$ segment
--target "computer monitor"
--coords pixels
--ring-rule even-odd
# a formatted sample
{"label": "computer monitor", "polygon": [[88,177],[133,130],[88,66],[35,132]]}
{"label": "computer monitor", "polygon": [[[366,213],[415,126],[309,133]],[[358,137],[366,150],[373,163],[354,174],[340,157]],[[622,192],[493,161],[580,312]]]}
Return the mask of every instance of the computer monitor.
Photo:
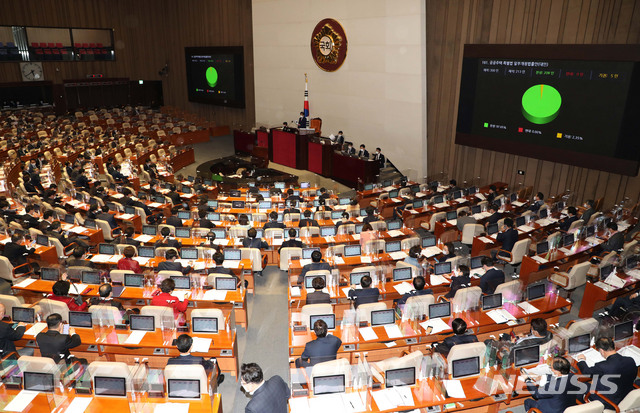
{"label": "computer monitor", "polygon": [[394,198],[398,197],[399,193],[399,190],[395,189],[389,192],[389,198]]}
{"label": "computer monitor", "polygon": [[241,260],[241,250],[239,249],[225,249],[224,252],[224,260],[233,260],[237,261]]}
{"label": "computer monitor", "polygon": [[387,221],[387,230],[389,231],[394,230],[398,230],[402,228],[402,221],[398,220],[390,220],[392,221]]}
{"label": "computer monitor", "polygon": [[586,228],[586,237],[591,237],[595,235],[596,228],[595,225],[591,225]]}
{"label": "computer monitor", "polygon": [[60,272],[58,268],[42,267],[41,270],[40,276],[42,280],[53,281],[58,281],[60,277]]}
{"label": "computer monitor", "polygon": [[434,273],[437,275],[449,274],[452,271],[451,266],[451,262],[442,262],[440,263],[436,263],[434,266]]}
{"label": "computer monitor", "polygon": [[303,248],[302,251],[302,258],[305,259],[311,259],[311,256],[314,251],[320,251],[320,248]]}
{"label": "computer monitor", "polygon": [[438,204],[443,203],[444,199],[445,198],[441,195],[437,195],[432,198],[432,200],[434,204]]}
{"label": "computer monitor", "polygon": [[536,251],[537,255],[539,255],[546,254],[549,250],[549,243],[548,241],[544,241],[537,244],[536,245]]}
{"label": "computer monitor", "polygon": [[480,370],[480,358],[477,356],[473,357],[455,360],[452,363],[452,378],[455,379],[471,376],[479,374]]}
{"label": "computer monitor", "polygon": [[212,186],[213,183],[212,179],[208,179],[207,178],[203,179],[203,184],[207,186]]}
{"label": "computer monitor", "polygon": [[471,214],[478,214],[482,212],[482,207],[479,205],[474,205],[472,206],[471,207]]}
{"label": "computer monitor", "polygon": [[364,224],[360,223],[356,224],[355,225],[355,232],[356,234],[360,234],[362,231],[362,227],[363,229]]}
{"label": "computer monitor", "polygon": [[402,281],[411,280],[412,278],[412,269],[409,267],[400,267],[398,268],[394,268],[393,271],[393,281],[397,282],[398,281]]}
{"label": "computer monitor", "polygon": [[563,235],[563,247],[566,247],[572,245],[574,242],[575,236],[574,238],[574,233],[567,233]]}
{"label": "computer monitor", "polygon": [[173,399],[200,399],[200,379],[167,379],[168,387],[167,394],[168,398]]}
{"label": "computer monitor", "polygon": [[414,200],[412,203],[412,207],[415,209],[420,208],[424,206],[424,204],[423,200],[417,199],[419,200]]}
{"label": "computer monitor", "polygon": [[520,216],[515,219],[515,225],[518,227],[522,226],[526,224],[526,219],[524,216]]}
{"label": "computer monitor", "polygon": [[316,321],[321,320],[325,321],[326,324],[328,329],[331,330],[335,329],[335,314],[324,314],[320,315],[311,315],[310,318],[310,323],[309,325],[312,330],[314,328],[313,327]]}
{"label": "computer monitor", "polygon": [[225,228],[215,228],[212,230],[215,235],[216,235],[216,239],[220,240],[221,239],[226,239],[226,232]]}
{"label": "computer monitor", "polygon": [[518,197],[518,194],[516,193],[511,193],[510,196],[510,202],[514,202],[517,201]]}
{"label": "computer monitor", "polygon": [[350,198],[339,198],[339,205],[349,205],[351,201]]}
{"label": "computer monitor", "polygon": [[391,180],[384,180],[382,186],[385,187],[391,186],[393,183],[393,181]]}
{"label": "computer monitor", "polygon": [[483,260],[484,256],[477,256],[475,257],[471,257],[470,262],[470,269],[477,269],[482,267],[482,258]]}
{"label": "computer monitor", "polygon": [[313,289],[313,287],[312,283],[314,278],[318,277],[322,278],[325,282],[325,286],[326,284],[326,276],[323,274],[319,274],[321,275],[306,275],[305,278],[305,288],[308,289]]}
{"label": "computer monitor", "polygon": [[391,369],[385,371],[385,387],[388,388],[398,386],[410,386],[416,383],[416,367],[406,367],[408,368]]}
{"label": "computer monitor", "polygon": [[87,284],[92,284],[96,285],[100,284],[100,272],[98,271],[82,271],[81,274],[81,279],[82,283]]}
{"label": "computer monitor", "polygon": [[170,278],[174,281],[176,289],[180,289],[187,290],[191,288],[191,278],[188,276],[170,276]]}
{"label": "computer monitor", "polygon": [[494,224],[489,224],[487,227],[487,233],[488,235],[492,235],[498,232],[498,224],[496,223],[492,223]]}
{"label": "computer monitor", "polygon": [[208,200],[207,202],[207,206],[210,208],[217,208],[218,206],[218,201],[216,200]]}
{"label": "computer monitor", "polygon": [[25,371],[23,374],[23,389],[25,390],[41,392],[48,392],[50,393],[54,391],[54,375],[51,373],[45,373]]}
{"label": "computer monitor", "polygon": [[220,221],[220,214],[216,212],[208,212],[205,218],[211,221]]}
{"label": "computer monitor", "polygon": [[237,282],[235,277],[216,277],[215,280],[215,289],[218,290],[235,291],[237,288]]}
{"label": "computer monitor", "polygon": [[49,246],[49,240],[47,236],[45,235],[39,235],[39,233],[36,237],[36,244],[43,246]]}
{"label": "computer monitor", "polygon": [[155,247],[151,246],[141,246],[137,247],[139,257],[150,258],[156,257],[155,256]]}
{"label": "computer monitor", "polygon": [[313,394],[316,395],[328,394],[337,393],[344,393],[346,389],[345,384],[345,374],[338,374],[340,375],[322,376],[313,376]]}
{"label": "computer monitor", "polygon": [[92,328],[92,313],[87,312],[75,311],[69,311],[69,327],[88,328]]}
{"label": "computer monitor", "polygon": [[154,316],[148,315],[135,315],[133,314],[129,316],[130,322],[130,329],[133,331],[155,331],[155,323]]}
{"label": "computer monitor", "polygon": [[154,225],[143,225],[142,230],[142,232],[144,235],[155,236],[157,235],[157,227]]}
{"label": "computer monitor", "polygon": [[100,243],[98,247],[98,252],[99,254],[110,255],[115,255],[116,251],[115,245],[114,244]]}
{"label": "computer monitor", "polygon": [[614,267],[613,264],[608,264],[600,268],[600,276],[601,280],[603,280],[607,278],[613,271]]}
{"label": "computer monitor", "polygon": [[245,201],[232,201],[232,208],[235,209],[241,209],[245,208]]}
{"label": "computer monitor", "polygon": [[191,215],[190,211],[178,211],[177,213],[177,217],[182,220],[187,220],[191,219]]}
{"label": "computer monitor", "polygon": [[283,182],[275,182],[274,185],[275,188],[278,189],[285,189],[285,183]]}
{"label": "computer monitor", "polygon": [[123,377],[114,377],[94,376],[94,395],[99,396],[109,396],[126,397],[127,393],[126,388],[126,379]]}
{"label": "computer monitor", "polygon": [[124,206],[124,210],[125,214],[136,215],[136,212],[135,207],[131,206]]}
{"label": "computer monitor", "polygon": [[452,199],[458,199],[462,197],[462,191],[461,191],[457,190],[459,191],[454,191],[451,196]]}
{"label": "computer monitor", "polygon": [[31,324],[35,322],[35,312],[34,308],[12,307],[12,322],[21,322]]}
{"label": "computer monitor", "polygon": [[371,325],[373,326],[393,324],[395,323],[395,309],[387,309],[383,310],[371,311]]}
{"label": "computer monitor", "polygon": [[175,237],[178,238],[190,238],[191,236],[191,230],[190,228],[182,227],[177,227],[179,228],[175,228]]}
{"label": "computer monitor", "polygon": [[181,258],[184,259],[190,260],[194,260],[198,259],[198,252],[197,248],[189,248],[183,247],[180,252]]}
{"label": "computer monitor", "polygon": [[631,338],[633,335],[633,319],[628,321],[624,322],[614,325],[614,340],[617,341],[625,340]]}
{"label": "computer monitor", "polygon": [[527,295],[528,301],[530,301],[541,298],[545,297],[546,293],[546,284],[542,283],[538,284],[536,284],[528,286],[527,289]]}
{"label": "computer monitor", "polygon": [[421,238],[421,244],[422,248],[426,248],[431,247],[436,245],[437,241],[436,237],[430,236],[426,237]]}
{"label": "computer monitor", "polygon": [[322,237],[335,236],[337,232],[335,226],[324,226],[320,228],[320,234]]}
{"label": "computer monitor", "polygon": [[350,274],[350,285],[360,285],[361,283],[361,279],[365,276],[370,276],[369,272],[356,272]]}
{"label": "computer monitor", "polygon": [[368,215],[366,209],[361,208],[359,213],[360,214],[358,215],[363,217]]}
{"label": "computer monitor", "polygon": [[538,216],[539,214],[540,219],[544,219],[547,218],[548,214],[548,209],[546,208],[541,208],[539,211]]}
{"label": "computer monitor", "polygon": [[568,343],[568,353],[573,354],[578,353],[587,350],[590,346],[591,337],[590,333],[586,333],[575,337],[569,338]]}
{"label": "computer monitor", "polygon": [[429,319],[433,319],[437,318],[448,317],[451,315],[451,307],[450,302],[442,302],[444,303],[431,304],[428,309],[429,315]]}
{"label": "computer monitor", "polygon": [[388,253],[396,252],[401,251],[401,241],[389,241],[385,243],[385,252]]}
{"label": "computer monitor", "polygon": [[166,198],[162,195],[156,195],[154,198],[154,200],[156,203],[165,204],[167,202]]}
{"label": "computer monitor", "polygon": [[448,221],[455,220],[457,219],[457,215],[456,211],[447,211],[446,214],[446,220]]}
{"label": "computer monitor", "polygon": [[272,203],[270,200],[266,201],[262,200],[264,201],[259,201],[258,206],[259,209],[271,209],[272,207]]}
{"label": "computer monitor", "polygon": [[411,192],[416,193],[420,192],[420,185],[416,184],[417,185],[411,185],[410,188]]}
{"label": "computer monitor", "polygon": [[367,184],[364,185],[364,190],[372,190],[373,188],[373,184],[371,183]]}
{"label": "computer monitor", "polygon": [[229,196],[232,197],[237,197],[241,196],[241,191],[239,190],[230,190],[229,192]]}
{"label": "computer monitor", "polygon": [[502,296],[501,292],[496,294],[482,296],[482,310],[485,311],[500,307],[502,306]]}
{"label": "computer monitor", "polygon": [[65,223],[70,224],[75,224],[75,219],[74,215],[70,214],[66,214],[64,218]]}
{"label": "computer monitor", "polygon": [[538,364],[540,360],[540,345],[532,345],[534,346],[529,346],[515,349],[515,354],[514,359],[515,367],[522,367],[528,365]]}
{"label": "computer monitor", "polygon": [[360,244],[357,244],[353,245],[345,245],[344,250],[344,255],[345,257],[349,257],[360,256],[361,254],[361,248]]}
{"label": "computer monitor", "polygon": [[473,195],[478,192],[478,188],[474,186],[473,186],[471,187],[470,187],[466,190],[467,194],[472,195]]}
{"label": "computer monitor", "polygon": [[143,287],[144,285],[144,275],[142,274],[124,274],[124,283],[125,287]]}
{"label": "computer monitor", "polygon": [[342,217],[343,211],[331,211],[331,219],[341,219]]}
{"label": "computer monitor", "polygon": [[191,317],[191,324],[193,333],[217,333],[219,330],[218,323],[218,319],[215,317]]}

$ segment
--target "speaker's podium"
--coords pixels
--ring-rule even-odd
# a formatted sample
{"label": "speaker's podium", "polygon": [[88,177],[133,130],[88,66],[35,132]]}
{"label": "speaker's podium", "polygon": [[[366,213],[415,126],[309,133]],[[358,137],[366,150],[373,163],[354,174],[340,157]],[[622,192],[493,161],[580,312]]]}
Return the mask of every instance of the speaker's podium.
{"label": "speaker's podium", "polygon": [[284,131],[281,129],[272,129],[269,138],[269,159],[275,163],[293,168],[306,170],[308,165],[308,137],[312,135],[302,134],[298,131]]}

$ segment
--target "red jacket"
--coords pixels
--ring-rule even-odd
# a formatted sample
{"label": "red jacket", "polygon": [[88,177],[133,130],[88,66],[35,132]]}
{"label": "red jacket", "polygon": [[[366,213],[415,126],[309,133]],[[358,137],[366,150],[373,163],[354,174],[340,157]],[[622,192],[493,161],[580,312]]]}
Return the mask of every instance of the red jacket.
{"label": "red jacket", "polygon": [[118,261],[117,266],[118,270],[130,270],[137,274],[142,273],[142,269],[137,261],[129,258],[123,258]]}
{"label": "red jacket", "polygon": [[186,311],[188,304],[188,300],[186,299],[181,303],[178,298],[168,293],[161,293],[153,297],[151,301],[151,305],[158,306],[172,307],[174,312],[174,316],[178,316],[180,313],[184,313]]}
{"label": "red jacket", "polygon": [[86,311],[88,307],[88,303],[84,302],[79,306],[75,302],[74,298],[66,296],[58,296],[51,294],[45,298],[58,301],[63,302],[68,306],[69,310],[74,311]]}

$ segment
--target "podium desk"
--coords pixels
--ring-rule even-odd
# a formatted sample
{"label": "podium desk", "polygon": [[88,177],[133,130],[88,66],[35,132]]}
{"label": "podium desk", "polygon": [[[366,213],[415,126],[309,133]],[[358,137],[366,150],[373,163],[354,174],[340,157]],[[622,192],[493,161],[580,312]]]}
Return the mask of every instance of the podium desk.
{"label": "podium desk", "polygon": [[[327,177],[332,175],[334,147],[329,139],[310,137],[308,143],[308,171]],[[336,165],[337,169],[341,167],[341,165]]]}
{"label": "podium desk", "polygon": [[234,144],[234,150],[237,154],[239,152],[247,154],[251,154],[255,146],[256,136],[251,133],[238,130],[233,130]]}
{"label": "podium desk", "polygon": [[364,183],[370,183],[375,181],[380,172],[379,163],[376,161],[364,159],[334,151],[332,162],[333,166],[332,175],[333,179],[353,188],[357,188],[359,182]]}
{"label": "podium desk", "polygon": [[302,135],[292,132],[285,132],[280,129],[272,129],[269,138],[269,159],[275,163],[293,168],[306,170],[308,165],[308,151],[307,147],[308,139],[308,135]]}

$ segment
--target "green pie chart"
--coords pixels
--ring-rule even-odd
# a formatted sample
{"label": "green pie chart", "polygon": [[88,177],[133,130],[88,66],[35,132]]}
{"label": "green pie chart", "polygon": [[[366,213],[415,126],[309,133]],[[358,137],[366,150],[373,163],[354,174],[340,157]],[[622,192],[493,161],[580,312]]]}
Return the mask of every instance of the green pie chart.
{"label": "green pie chart", "polygon": [[217,85],[218,78],[218,74],[217,70],[213,67],[209,67],[206,71],[206,79],[209,86],[213,88]]}
{"label": "green pie chart", "polygon": [[527,120],[536,124],[546,124],[554,120],[558,115],[561,106],[562,98],[557,89],[549,85],[541,84],[532,86],[526,90],[522,97],[522,113]]}

